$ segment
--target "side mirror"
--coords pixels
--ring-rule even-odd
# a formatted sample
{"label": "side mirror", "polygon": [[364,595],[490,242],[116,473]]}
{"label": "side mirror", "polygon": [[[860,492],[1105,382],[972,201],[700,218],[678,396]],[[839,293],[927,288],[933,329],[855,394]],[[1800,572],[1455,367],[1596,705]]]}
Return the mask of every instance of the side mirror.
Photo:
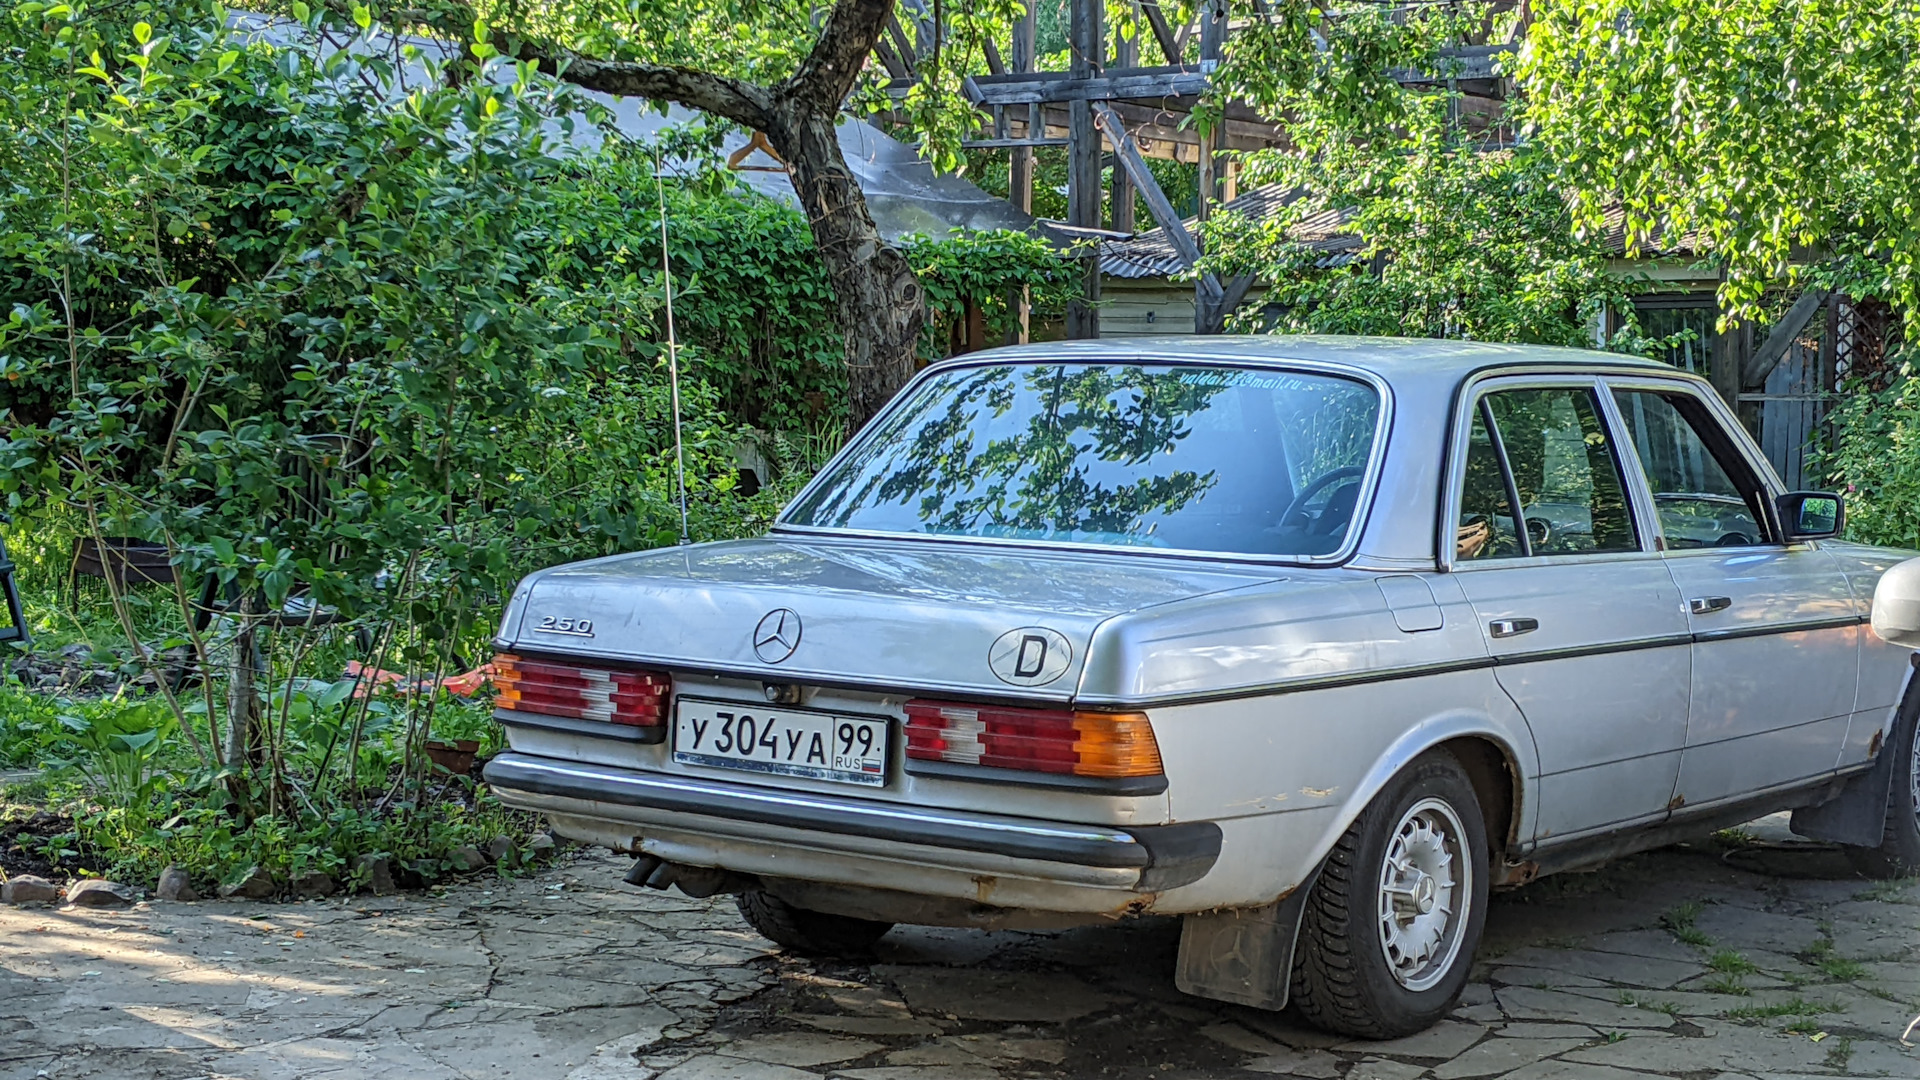
{"label": "side mirror", "polygon": [[1871,622],[1874,633],[1884,641],[1897,646],[1920,649],[1920,558],[1900,562],[1881,575],[1873,596]]}
{"label": "side mirror", "polygon": [[1840,495],[1831,492],[1799,491],[1780,495],[1777,500],[1778,519],[1785,534],[1784,541],[1789,542],[1823,539],[1837,536],[1844,527],[1844,505]]}

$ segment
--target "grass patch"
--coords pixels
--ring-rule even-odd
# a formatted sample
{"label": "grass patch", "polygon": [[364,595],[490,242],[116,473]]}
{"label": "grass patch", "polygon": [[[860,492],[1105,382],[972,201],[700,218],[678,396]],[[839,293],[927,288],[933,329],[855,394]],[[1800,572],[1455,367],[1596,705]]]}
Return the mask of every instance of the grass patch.
{"label": "grass patch", "polygon": [[1852,982],[1867,974],[1864,965],[1859,962],[1830,953],[1815,958],[1814,965],[1830,979],[1837,981]]}
{"label": "grass patch", "polygon": [[1678,940],[1695,948],[1705,949],[1712,947],[1712,939],[1696,927],[1695,922],[1702,908],[1698,902],[1688,901],[1677,906],[1660,917],[1660,924]]}
{"label": "grass patch", "polygon": [[1784,1002],[1762,1005],[1744,1006],[1729,1010],[1724,1015],[1727,1019],[1744,1020],[1773,1019],[1783,1017],[1810,1017],[1842,1011],[1836,1005],[1819,1003],[1797,996]]}
{"label": "grass patch", "polygon": [[1835,1040],[1833,1044],[1828,1049],[1825,1060],[1827,1066],[1836,1070],[1842,1070],[1846,1068],[1853,1054],[1854,1044],[1851,1038],[1842,1037]]}
{"label": "grass patch", "polygon": [[1853,900],[1861,901],[1904,903],[1908,902],[1908,891],[1916,886],[1920,886],[1920,877],[1904,877],[1877,882],[1854,894]]}
{"label": "grass patch", "polygon": [[1630,992],[1621,992],[1616,1001],[1623,1006],[1658,1012],[1677,1017],[1680,1013],[1680,1006],[1676,1003],[1640,997]]}
{"label": "grass patch", "polygon": [[1751,990],[1744,985],[1739,975],[1721,975],[1702,983],[1703,988],[1709,992],[1737,996],[1750,996]]}
{"label": "grass patch", "polygon": [[1758,971],[1757,965],[1740,953],[1732,950],[1719,950],[1708,961],[1708,967],[1713,971],[1728,975],[1742,975],[1753,974]]}
{"label": "grass patch", "polygon": [[1784,1026],[1782,1030],[1786,1033],[1804,1035],[1813,1035],[1819,1033],[1822,1029],[1820,1023],[1813,1019],[1798,1019]]}

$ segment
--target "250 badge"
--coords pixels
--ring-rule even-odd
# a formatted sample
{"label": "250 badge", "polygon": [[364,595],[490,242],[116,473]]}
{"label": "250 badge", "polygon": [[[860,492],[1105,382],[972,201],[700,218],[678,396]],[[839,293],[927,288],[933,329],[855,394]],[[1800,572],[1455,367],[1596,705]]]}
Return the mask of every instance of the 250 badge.
{"label": "250 badge", "polygon": [[549,615],[541,617],[532,632],[550,634],[558,634],[583,637],[594,637],[593,622],[589,619],[562,618]]}

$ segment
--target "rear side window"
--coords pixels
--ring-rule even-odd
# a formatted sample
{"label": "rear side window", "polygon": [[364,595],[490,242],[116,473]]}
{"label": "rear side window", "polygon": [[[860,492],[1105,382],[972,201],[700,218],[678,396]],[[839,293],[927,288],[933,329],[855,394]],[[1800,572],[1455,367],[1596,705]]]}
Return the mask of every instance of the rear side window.
{"label": "rear side window", "polygon": [[1475,415],[1457,527],[1456,556],[1459,561],[1505,557],[1639,551],[1620,465],[1604,427],[1593,389],[1580,386],[1497,391],[1484,397]]}
{"label": "rear side window", "polygon": [[1747,546],[1765,543],[1759,481],[1734,458],[1729,468],[1729,448],[1712,446],[1705,435],[1721,435],[1699,403],[1687,397],[1640,390],[1617,390],[1614,395],[1652,494],[1665,544],[1668,549]]}

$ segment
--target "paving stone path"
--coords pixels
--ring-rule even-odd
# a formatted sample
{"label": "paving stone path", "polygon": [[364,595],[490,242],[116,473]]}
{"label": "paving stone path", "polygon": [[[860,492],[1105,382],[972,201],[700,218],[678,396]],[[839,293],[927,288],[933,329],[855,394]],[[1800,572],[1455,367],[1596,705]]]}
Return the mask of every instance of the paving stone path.
{"label": "paving stone path", "polygon": [[0,1078],[522,1078],[530,1080],[1008,1080],[1022,1077],[1181,1078],[1291,1076],[1319,1080],[1639,1080],[1651,1074],[1688,1080],[1790,1080],[1819,1076],[1920,1078],[1920,1052],[1898,1038],[1920,1008],[1920,883],[1877,885],[1848,876],[1838,855],[1813,846],[1764,843],[1742,848],[1675,848],[1624,861],[1598,873],[1560,876],[1498,898],[1472,984],[1455,1016],[1425,1033],[1392,1043],[1343,1043],[1280,1015],[1187,998],[1170,981],[1179,926],[1164,919],[1049,934],[896,929],[870,964],[820,963],[782,956],[744,927],[729,903],[635,890],[619,883],[625,860],[582,854],[530,880],[474,880],[434,895],[291,904],[147,902],[123,911],[0,908]]}

